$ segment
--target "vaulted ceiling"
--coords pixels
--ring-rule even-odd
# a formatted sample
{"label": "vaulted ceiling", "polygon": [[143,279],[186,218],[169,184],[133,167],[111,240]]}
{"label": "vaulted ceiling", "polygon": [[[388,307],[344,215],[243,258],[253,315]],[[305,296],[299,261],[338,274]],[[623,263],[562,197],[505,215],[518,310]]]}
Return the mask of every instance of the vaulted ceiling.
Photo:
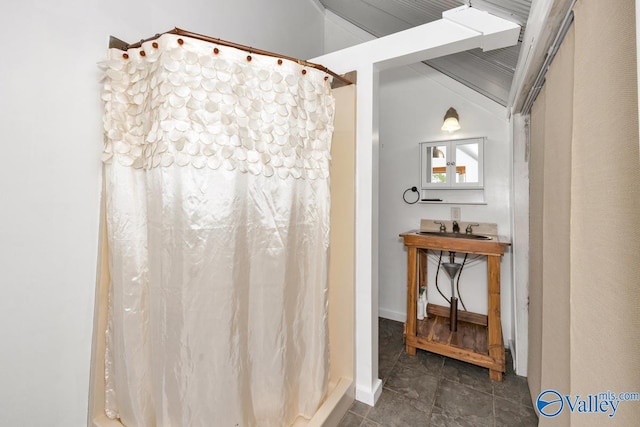
{"label": "vaulted ceiling", "polygon": [[[532,0],[320,0],[324,7],[349,22],[377,37],[381,37],[442,18],[442,12],[469,3],[475,8],[486,11],[521,25],[521,40],[528,17]],[[514,46],[486,52],[476,49],[430,60],[424,63],[430,66],[492,99],[506,106],[520,50],[521,42]]]}

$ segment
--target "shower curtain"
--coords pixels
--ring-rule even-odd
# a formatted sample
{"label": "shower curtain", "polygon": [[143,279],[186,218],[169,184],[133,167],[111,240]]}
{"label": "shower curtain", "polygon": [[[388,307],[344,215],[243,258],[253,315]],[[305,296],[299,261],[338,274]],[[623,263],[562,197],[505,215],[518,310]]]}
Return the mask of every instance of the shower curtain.
{"label": "shower curtain", "polygon": [[328,383],[327,301],[327,254],[329,239],[329,168],[334,102],[325,73],[291,62],[167,33],[128,52],[111,49],[104,64],[105,147],[103,153],[111,283],[105,360],[106,414],[129,427],[179,426],[283,426],[292,424],[298,415],[310,418],[322,402]]}

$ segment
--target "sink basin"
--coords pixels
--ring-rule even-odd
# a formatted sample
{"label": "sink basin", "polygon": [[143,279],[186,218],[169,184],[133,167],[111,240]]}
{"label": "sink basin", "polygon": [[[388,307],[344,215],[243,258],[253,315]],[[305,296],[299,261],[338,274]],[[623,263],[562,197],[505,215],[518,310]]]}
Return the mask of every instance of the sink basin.
{"label": "sink basin", "polygon": [[467,239],[480,240],[490,240],[493,238],[488,236],[476,234],[457,233],[447,232],[437,232],[423,231],[419,231],[418,234],[422,235],[426,235],[442,237],[455,238]]}

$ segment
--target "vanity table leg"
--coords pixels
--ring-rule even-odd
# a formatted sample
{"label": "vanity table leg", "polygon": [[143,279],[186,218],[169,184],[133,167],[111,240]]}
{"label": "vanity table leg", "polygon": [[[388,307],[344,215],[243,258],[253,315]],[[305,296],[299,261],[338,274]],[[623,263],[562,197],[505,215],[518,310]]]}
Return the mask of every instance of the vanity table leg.
{"label": "vanity table leg", "polygon": [[487,257],[488,269],[488,345],[489,355],[501,369],[490,369],[490,379],[497,381],[502,381],[502,375],[505,364],[505,352],[503,344],[501,324],[501,319],[500,278],[500,256],[490,256]]}
{"label": "vanity table leg", "polygon": [[406,333],[406,352],[410,355],[416,355],[416,347],[410,346],[410,341],[409,337],[416,337],[417,296],[416,288],[417,288],[417,247],[408,246],[407,283],[407,310]]}

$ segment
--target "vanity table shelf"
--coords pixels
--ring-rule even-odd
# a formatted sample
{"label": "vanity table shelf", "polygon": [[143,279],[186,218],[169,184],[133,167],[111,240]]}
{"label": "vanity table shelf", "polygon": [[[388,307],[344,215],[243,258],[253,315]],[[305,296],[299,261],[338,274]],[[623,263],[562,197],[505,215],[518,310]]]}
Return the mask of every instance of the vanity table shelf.
{"label": "vanity table shelf", "polygon": [[[491,240],[478,240],[432,235],[422,235],[414,230],[400,234],[408,251],[407,300],[407,321],[405,325],[405,340],[406,352],[411,355],[415,355],[418,348],[488,368],[491,380],[502,381],[502,375],[505,370],[505,353],[501,325],[500,302],[500,262],[505,249],[510,243],[506,239],[493,235]],[[417,296],[421,286],[427,287],[427,253],[429,249],[483,255],[487,256],[488,307],[487,316],[460,310],[458,314],[458,329],[455,333],[449,330],[449,307],[427,304],[428,319],[417,320]]]}

